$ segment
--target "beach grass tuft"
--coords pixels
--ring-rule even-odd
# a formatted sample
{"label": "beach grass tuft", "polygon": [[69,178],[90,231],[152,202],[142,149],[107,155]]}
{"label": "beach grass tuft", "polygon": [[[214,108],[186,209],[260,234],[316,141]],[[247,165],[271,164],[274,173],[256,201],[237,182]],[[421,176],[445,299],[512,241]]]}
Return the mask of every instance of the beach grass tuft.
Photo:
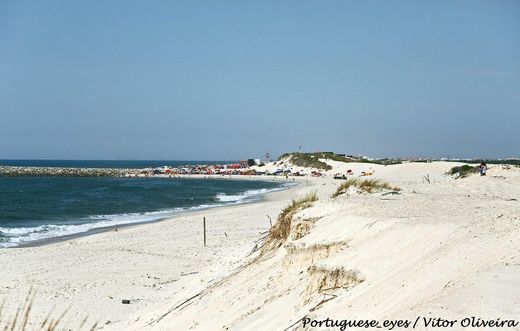
{"label": "beach grass tuft", "polygon": [[[58,326],[63,322],[64,318],[68,311],[68,309],[63,312],[56,318],[52,317],[54,311],[50,311],[42,322],[35,321],[30,315],[34,305],[34,300],[36,296],[36,292],[31,288],[23,304],[19,306],[19,307],[13,317],[9,317],[3,314],[3,310],[5,307],[5,301],[0,307],[0,330],[7,331],[23,331],[30,330],[53,331],[58,330]],[[88,316],[82,322],[77,330],[81,330],[86,323]],[[97,326],[96,322],[89,330],[94,330]],[[35,327],[30,328],[30,326],[36,326]]]}
{"label": "beach grass tuft", "polygon": [[464,178],[469,176],[474,173],[478,173],[478,167],[467,165],[463,165],[461,166],[457,166],[450,169],[449,174],[451,175],[455,175],[459,174],[457,178]]}
{"label": "beach grass tuft", "polygon": [[337,190],[333,193],[331,197],[335,198],[347,192],[349,188],[354,187],[358,189],[363,192],[372,193],[386,189],[386,190],[390,190],[398,192],[400,188],[395,186],[391,186],[389,183],[385,182],[375,179],[368,179],[364,180],[356,179],[349,179],[338,186]]}
{"label": "beach grass tuft", "polygon": [[317,201],[318,199],[316,192],[312,192],[297,200],[293,200],[289,205],[284,208],[278,217],[277,221],[274,226],[270,230],[262,250],[264,252],[268,250],[275,249],[282,245],[289,236],[293,217],[298,211],[305,209],[311,206],[313,202]]}

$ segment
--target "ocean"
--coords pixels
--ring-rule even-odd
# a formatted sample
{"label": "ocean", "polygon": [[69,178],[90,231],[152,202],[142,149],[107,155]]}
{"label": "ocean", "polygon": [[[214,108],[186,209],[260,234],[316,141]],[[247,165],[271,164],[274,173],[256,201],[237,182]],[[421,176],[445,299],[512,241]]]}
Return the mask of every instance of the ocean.
{"label": "ocean", "polygon": [[[285,189],[286,183],[268,181],[211,179],[177,178],[119,178],[29,177],[0,177],[0,248],[7,248],[65,236],[78,235],[107,227],[155,221],[186,211],[257,201],[267,192]],[[134,161],[96,161],[98,165],[104,162],[111,162],[121,168],[125,168]],[[92,168],[92,160],[81,164],[76,161],[65,161],[60,164],[74,164]],[[138,161],[145,164],[178,165],[172,162],[154,161]],[[191,161],[189,164],[202,164],[204,161]],[[44,163],[33,161],[33,165],[43,166]],[[178,164],[188,164],[187,160]],[[23,165],[20,162],[12,165]]]}

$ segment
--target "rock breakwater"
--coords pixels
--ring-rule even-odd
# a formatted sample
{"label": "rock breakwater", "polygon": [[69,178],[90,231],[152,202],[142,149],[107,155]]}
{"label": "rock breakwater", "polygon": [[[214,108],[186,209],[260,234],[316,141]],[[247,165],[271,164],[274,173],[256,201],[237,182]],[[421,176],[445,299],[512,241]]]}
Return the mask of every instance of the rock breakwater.
{"label": "rock breakwater", "polygon": [[107,168],[77,168],[55,167],[30,167],[8,166],[0,166],[0,177],[123,177],[136,176],[143,169],[129,169]]}

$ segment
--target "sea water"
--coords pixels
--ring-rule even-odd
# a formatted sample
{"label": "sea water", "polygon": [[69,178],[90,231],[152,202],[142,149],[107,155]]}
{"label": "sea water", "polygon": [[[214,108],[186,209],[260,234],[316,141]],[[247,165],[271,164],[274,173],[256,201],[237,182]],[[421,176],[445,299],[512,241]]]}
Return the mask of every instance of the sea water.
{"label": "sea water", "polygon": [[185,211],[256,201],[261,199],[262,194],[283,189],[286,184],[270,181],[180,178],[124,178],[26,177],[0,177],[0,247],[5,248],[64,236],[77,235],[97,229],[127,224],[155,221]]}

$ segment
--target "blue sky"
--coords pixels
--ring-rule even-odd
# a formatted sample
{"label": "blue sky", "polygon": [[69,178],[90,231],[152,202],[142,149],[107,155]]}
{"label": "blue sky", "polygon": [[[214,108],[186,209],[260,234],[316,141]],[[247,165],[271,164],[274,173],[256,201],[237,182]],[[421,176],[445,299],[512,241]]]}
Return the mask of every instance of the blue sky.
{"label": "blue sky", "polygon": [[276,155],[301,148],[306,151],[326,150],[375,156],[494,157],[520,156],[520,1],[370,1],[1,1],[0,9],[0,158],[103,159],[237,159],[262,156],[266,152]]}

